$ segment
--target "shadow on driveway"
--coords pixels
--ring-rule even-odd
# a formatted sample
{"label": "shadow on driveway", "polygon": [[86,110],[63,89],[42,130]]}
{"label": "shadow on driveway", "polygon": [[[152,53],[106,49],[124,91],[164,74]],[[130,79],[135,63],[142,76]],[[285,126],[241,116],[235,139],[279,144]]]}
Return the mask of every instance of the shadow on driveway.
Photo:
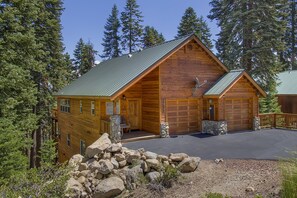
{"label": "shadow on driveway", "polygon": [[198,156],[204,159],[210,159],[210,160],[218,158],[231,159],[264,159],[273,160],[282,158],[291,157],[290,151],[297,151],[297,131],[274,129],[264,129],[266,130],[254,131],[248,131],[218,136],[213,136],[199,133],[186,135],[173,136],[169,138],[161,138],[127,143],[123,146],[133,149],[143,148],[146,150],[161,154],[167,155],[170,153],[184,152],[191,156]]}

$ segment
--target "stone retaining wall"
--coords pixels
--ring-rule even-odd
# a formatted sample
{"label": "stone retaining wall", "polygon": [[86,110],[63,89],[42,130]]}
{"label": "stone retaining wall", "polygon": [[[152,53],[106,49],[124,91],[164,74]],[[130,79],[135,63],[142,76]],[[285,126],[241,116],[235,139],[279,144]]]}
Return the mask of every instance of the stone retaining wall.
{"label": "stone retaining wall", "polygon": [[202,123],[202,133],[204,133],[214,135],[220,135],[227,134],[227,121],[217,121],[203,120]]}

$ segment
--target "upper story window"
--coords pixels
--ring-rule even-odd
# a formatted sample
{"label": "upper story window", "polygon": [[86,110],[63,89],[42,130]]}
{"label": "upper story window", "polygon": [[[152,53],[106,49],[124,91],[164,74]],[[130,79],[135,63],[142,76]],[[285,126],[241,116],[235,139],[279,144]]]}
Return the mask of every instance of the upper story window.
{"label": "upper story window", "polygon": [[63,112],[68,112],[69,114],[70,110],[70,99],[61,99],[60,102],[60,111]]}
{"label": "upper story window", "polygon": [[84,112],[83,111],[83,104],[81,99],[80,101],[80,113]]}
{"label": "upper story window", "polygon": [[93,101],[91,101],[91,114],[94,115],[95,115],[95,102]]}

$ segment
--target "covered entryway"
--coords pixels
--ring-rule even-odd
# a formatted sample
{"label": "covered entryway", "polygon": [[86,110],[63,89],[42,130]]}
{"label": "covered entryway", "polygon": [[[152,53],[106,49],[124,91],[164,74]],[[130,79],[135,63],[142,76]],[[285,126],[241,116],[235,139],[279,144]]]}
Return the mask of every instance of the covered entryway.
{"label": "covered entryway", "polygon": [[187,132],[196,131],[200,131],[201,116],[200,115],[200,100],[198,99],[186,99],[182,98],[184,99],[166,99],[166,120],[169,124],[169,130],[170,134],[179,134]]}
{"label": "covered entryway", "polygon": [[233,131],[248,130],[252,129],[252,99],[250,98],[229,98],[224,100],[225,108],[225,118],[227,122],[228,126],[228,131],[231,132]]}
{"label": "covered entryway", "polygon": [[136,99],[129,99],[127,100],[128,104],[128,115],[130,127],[131,130],[140,130],[142,128],[141,125],[141,99],[140,99],[134,98]]}

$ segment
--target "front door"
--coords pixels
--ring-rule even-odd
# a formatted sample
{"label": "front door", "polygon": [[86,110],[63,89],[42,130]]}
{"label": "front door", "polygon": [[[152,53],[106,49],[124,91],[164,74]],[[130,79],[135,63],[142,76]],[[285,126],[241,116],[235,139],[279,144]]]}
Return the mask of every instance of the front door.
{"label": "front door", "polygon": [[128,117],[131,128],[131,130],[141,130],[141,100],[139,99],[128,99]]}

